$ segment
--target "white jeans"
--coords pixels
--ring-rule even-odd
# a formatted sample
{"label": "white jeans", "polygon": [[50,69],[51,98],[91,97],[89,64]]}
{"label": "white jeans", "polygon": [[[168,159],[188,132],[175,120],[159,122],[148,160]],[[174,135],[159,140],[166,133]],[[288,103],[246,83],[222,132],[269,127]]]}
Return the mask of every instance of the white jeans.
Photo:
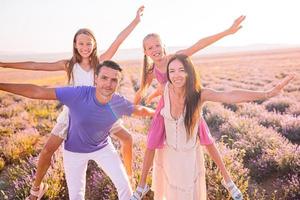
{"label": "white jeans", "polygon": [[85,196],[86,179],[86,175],[87,165],[89,160],[94,160],[103,170],[110,178],[117,189],[118,195],[118,200],[127,200],[131,198],[132,192],[127,174],[122,162],[118,154],[113,145],[109,142],[107,146],[97,151],[90,153],[76,153],[65,150],[63,152],[63,159],[64,167],[70,200],[84,200]]}

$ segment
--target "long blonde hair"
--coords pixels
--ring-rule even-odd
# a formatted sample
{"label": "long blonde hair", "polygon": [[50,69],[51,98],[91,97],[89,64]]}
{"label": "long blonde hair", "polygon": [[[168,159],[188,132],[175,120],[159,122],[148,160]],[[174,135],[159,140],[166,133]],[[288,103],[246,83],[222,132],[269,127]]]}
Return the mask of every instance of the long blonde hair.
{"label": "long blonde hair", "polygon": [[184,121],[185,127],[187,131],[187,139],[191,138],[194,129],[197,122],[199,121],[200,117],[200,106],[199,106],[201,98],[201,89],[200,78],[195,69],[194,65],[189,57],[185,55],[181,54],[177,54],[170,58],[170,59],[167,66],[167,74],[168,80],[171,84],[172,83],[169,76],[169,67],[170,63],[176,60],[180,61],[183,64],[185,72],[187,73],[187,75],[185,87],[185,103],[184,101],[185,107],[185,112]]}
{"label": "long blonde hair", "polygon": [[[149,75],[153,73],[154,67],[154,63],[150,62],[150,58],[145,54],[144,55],[143,62],[143,66],[142,70],[141,79],[140,90],[143,91],[150,86],[147,83],[147,79]],[[147,35],[146,35],[143,40],[143,48],[145,52],[145,41],[150,38],[152,37],[157,38],[161,41],[161,37],[156,33],[151,33]]]}
{"label": "long blonde hair", "polygon": [[76,63],[80,63],[82,60],[82,56],[81,56],[76,48],[76,40],[78,35],[83,34],[84,34],[92,38],[94,42],[94,48],[90,56],[90,64],[94,71],[95,72],[96,67],[99,63],[99,59],[97,53],[97,44],[96,39],[93,33],[90,29],[84,28],[80,29],[79,29],[74,36],[73,41],[73,54],[72,58],[68,61],[66,68],[68,80],[68,83],[70,83],[73,78],[73,73],[74,64]]}

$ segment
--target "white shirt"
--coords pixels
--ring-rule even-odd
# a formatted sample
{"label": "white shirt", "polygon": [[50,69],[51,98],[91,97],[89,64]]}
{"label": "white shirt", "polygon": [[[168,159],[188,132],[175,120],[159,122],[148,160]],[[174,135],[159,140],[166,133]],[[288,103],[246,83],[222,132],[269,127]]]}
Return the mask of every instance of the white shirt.
{"label": "white shirt", "polygon": [[95,70],[91,69],[88,71],[84,70],[78,63],[75,63],[73,69],[72,74],[73,72],[73,76],[72,85],[75,86],[93,86],[94,84],[94,71]]}

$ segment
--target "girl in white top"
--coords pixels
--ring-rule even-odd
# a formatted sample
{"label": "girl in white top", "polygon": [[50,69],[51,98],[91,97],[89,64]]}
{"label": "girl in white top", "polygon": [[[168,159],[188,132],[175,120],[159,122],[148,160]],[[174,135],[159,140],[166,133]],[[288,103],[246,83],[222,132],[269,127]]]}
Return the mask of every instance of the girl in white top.
{"label": "girl in white top", "polygon": [[283,87],[289,83],[294,77],[294,75],[289,75],[272,89],[267,91],[252,91],[240,89],[236,89],[231,91],[216,91],[212,89],[201,87],[199,79],[194,66],[189,57],[181,54],[172,56],[167,64],[167,76],[169,83],[165,86],[164,99],[165,106],[162,108],[161,113],[164,118],[166,136],[165,143],[162,149],[155,151],[154,157],[144,157],[143,169],[140,182],[136,192],[132,196],[131,200],[138,200],[144,195],[145,183],[150,167],[154,158],[154,167],[152,179],[155,200],[206,200],[206,186],[204,177],[204,166],[202,149],[199,145],[199,137],[197,133],[202,105],[207,101],[230,103],[237,103],[270,98],[279,94]]}
{"label": "girl in white top", "polygon": [[[73,67],[72,74],[72,81],[71,85],[74,86],[93,86],[94,84],[94,71],[95,70],[91,69],[88,71],[85,70],[81,67],[79,63],[75,63]],[[68,115],[69,111],[67,106],[63,106],[63,110],[62,111],[59,115],[57,119],[57,123],[54,127],[51,132],[52,134],[64,139],[66,139],[67,135],[67,131],[69,122],[69,117]],[[121,125],[120,123],[119,126]]]}
{"label": "girl in white top", "polygon": [[[99,56],[97,54],[98,50],[96,40],[94,34],[88,29],[82,29],[78,30],[73,39],[73,57],[69,60],[62,60],[52,63],[23,62],[13,63],[0,63],[0,67],[14,68],[17,69],[32,70],[55,71],[65,70],[67,73],[69,83],[75,86],[88,85],[94,85],[94,70],[97,64],[102,61],[111,59],[122,43],[134,29],[140,21],[140,17],[142,16],[144,7],[143,6],[138,9],[134,20],[121,32],[116,39],[106,51]],[[68,111],[65,106],[57,119],[57,123],[51,132],[51,134],[46,144],[40,154],[38,162],[36,176],[30,192],[30,196],[25,199],[30,200],[41,199],[49,186],[45,183],[41,183],[50,165],[52,156],[66,137],[68,126]],[[128,175],[131,176],[132,172],[131,165],[132,167],[132,138],[128,131],[119,123],[113,126],[110,132],[114,134],[117,138],[121,140],[122,147],[121,152],[123,156],[124,162]]]}

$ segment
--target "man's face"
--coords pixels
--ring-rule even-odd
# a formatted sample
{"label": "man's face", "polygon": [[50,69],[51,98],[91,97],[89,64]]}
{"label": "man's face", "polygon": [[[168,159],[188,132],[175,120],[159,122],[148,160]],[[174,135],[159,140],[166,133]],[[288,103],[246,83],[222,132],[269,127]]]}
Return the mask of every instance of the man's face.
{"label": "man's face", "polygon": [[100,70],[98,74],[95,78],[95,83],[97,92],[104,97],[110,97],[116,90],[121,78],[121,73],[117,70],[104,66],[100,69]]}

